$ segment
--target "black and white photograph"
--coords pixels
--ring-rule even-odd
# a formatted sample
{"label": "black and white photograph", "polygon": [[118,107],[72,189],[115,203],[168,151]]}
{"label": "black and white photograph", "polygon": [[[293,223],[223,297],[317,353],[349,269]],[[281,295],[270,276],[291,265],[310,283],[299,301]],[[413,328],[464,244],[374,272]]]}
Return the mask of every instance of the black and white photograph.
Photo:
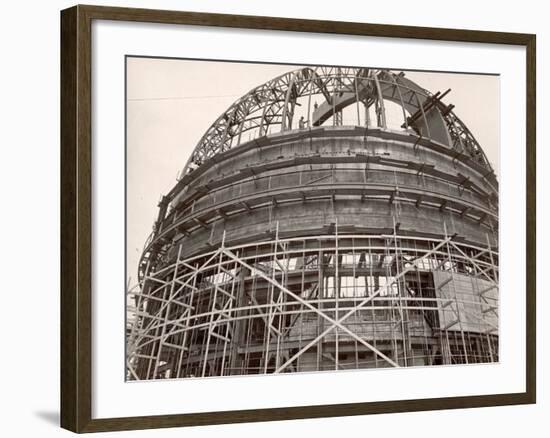
{"label": "black and white photograph", "polygon": [[387,67],[275,64],[126,56],[126,335],[125,379],[131,381],[412,367],[467,366],[499,362],[499,228],[500,76],[481,72],[418,71]]}

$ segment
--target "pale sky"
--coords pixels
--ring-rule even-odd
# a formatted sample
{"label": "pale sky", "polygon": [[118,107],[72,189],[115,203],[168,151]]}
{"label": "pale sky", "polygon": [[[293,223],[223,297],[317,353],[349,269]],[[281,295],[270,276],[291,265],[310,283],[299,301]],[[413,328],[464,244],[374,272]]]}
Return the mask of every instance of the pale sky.
{"label": "pale sky", "polygon": [[[252,89],[283,73],[296,69],[301,66],[145,58],[127,58],[127,273],[132,286],[137,280],[137,265],[145,242],[151,231],[158,212],[158,200],[176,184],[176,178],[183,168],[197,143],[208,128],[233,102]],[[498,176],[499,172],[499,106],[500,84],[498,76],[448,73],[432,73],[407,71],[405,76],[432,92],[452,90],[442,101],[447,104],[455,104],[454,112],[467,126],[483,148]]]}

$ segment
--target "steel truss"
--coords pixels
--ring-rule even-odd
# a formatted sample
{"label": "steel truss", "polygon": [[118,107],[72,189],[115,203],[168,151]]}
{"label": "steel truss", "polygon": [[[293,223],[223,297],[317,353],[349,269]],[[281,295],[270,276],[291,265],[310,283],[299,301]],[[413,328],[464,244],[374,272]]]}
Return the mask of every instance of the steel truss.
{"label": "steel truss", "polygon": [[[258,138],[272,133],[321,125],[330,119],[334,125],[349,125],[386,128],[387,115],[385,101],[394,102],[402,108],[404,129],[410,127],[423,137],[438,141],[459,153],[467,155],[492,172],[489,161],[475,138],[453,111],[454,106],[442,104],[442,99],[450,90],[433,94],[407,79],[404,73],[396,73],[386,70],[363,68],[319,67],[306,67],[279,76],[253,89],[239,99],[217,118],[198,143],[183,172],[184,176],[214,156],[253,138]],[[358,107],[355,121],[344,123],[341,110],[354,104]],[[307,109],[303,120],[294,120],[299,106]],[[440,125],[445,125],[448,134],[441,134]],[[315,98],[319,98],[323,102],[317,109]],[[369,108],[374,110],[370,116]]]}

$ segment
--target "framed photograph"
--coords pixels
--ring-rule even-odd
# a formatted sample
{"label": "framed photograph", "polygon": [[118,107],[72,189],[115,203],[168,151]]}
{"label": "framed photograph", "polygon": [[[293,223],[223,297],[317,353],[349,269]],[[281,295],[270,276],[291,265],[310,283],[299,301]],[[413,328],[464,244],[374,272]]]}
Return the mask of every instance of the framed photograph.
{"label": "framed photograph", "polygon": [[535,35],[88,6],[76,6],[61,12],[61,263],[61,423],[76,433],[534,403],[536,399],[535,266]]}

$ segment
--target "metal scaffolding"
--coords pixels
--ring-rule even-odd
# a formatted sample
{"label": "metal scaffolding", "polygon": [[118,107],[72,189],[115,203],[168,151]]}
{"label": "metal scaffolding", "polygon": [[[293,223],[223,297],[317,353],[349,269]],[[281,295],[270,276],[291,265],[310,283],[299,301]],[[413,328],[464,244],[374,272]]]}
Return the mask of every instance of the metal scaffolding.
{"label": "metal scaffolding", "polygon": [[[187,259],[179,258],[163,269],[146,275],[147,291],[129,291],[129,298],[135,302],[136,323],[132,328],[128,349],[128,369],[132,379],[229,375],[467,363],[494,362],[498,360],[498,272],[495,263],[499,255],[490,247],[479,247],[458,242],[451,236],[441,240],[415,238],[397,234],[375,236],[353,235],[340,236],[336,234],[308,238],[278,239],[235,247],[221,246],[212,252]],[[468,281],[471,287],[461,287],[463,281]]]}

